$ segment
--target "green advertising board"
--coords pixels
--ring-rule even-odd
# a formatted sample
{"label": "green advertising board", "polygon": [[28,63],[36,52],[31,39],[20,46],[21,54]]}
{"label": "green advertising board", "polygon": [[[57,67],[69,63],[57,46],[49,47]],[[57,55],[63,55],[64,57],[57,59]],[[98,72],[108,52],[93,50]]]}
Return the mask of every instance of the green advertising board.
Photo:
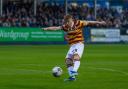
{"label": "green advertising board", "polygon": [[54,41],[64,41],[64,35],[63,31],[45,31],[40,28],[14,28],[10,27],[12,28],[0,28],[0,42],[1,42],[16,41],[14,42],[19,41],[31,41],[36,42],[36,41],[40,42],[45,41],[43,42]]}

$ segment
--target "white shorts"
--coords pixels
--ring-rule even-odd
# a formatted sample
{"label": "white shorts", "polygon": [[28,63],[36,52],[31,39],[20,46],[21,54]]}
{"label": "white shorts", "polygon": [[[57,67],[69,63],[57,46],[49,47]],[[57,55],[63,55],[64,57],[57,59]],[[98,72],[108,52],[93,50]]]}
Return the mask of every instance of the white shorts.
{"label": "white shorts", "polygon": [[84,49],[84,44],[82,43],[78,43],[71,45],[71,46],[66,56],[66,58],[70,58],[71,59],[72,58],[74,54],[78,54],[81,59],[81,55],[82,56]]}

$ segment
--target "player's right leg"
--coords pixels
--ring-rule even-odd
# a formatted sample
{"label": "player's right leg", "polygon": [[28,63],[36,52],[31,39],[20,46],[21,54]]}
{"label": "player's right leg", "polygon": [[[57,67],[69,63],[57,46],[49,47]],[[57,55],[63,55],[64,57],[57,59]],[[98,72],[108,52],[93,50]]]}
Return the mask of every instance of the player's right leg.
{"label": "player's right leg", "polygon": [[66,58],[66,65],[68,70],[69,76],[71,76],[71,72],[73,69],[73,60],[70,58]]}
{"label": "player's right leg", "polygon": [[66,63],[69,75],[69,78],[64,80],[67,81],[72,81],[76,80],[75,76],[72,76],[73,64],[73,60],[70,58],[66,58]]}
{"label": "player's right leg", "polygon": [[73,57],[73,46],[71,46],[66,56],[66,60],[65,61],[69,75],[69,78],[67,79],[65,79],[71,81],[76,80],[75,77],[76,76],[72,76],[72,72],[70,71],[73,71],[74,66]]}
{"label": "player's right leg", "polygon": [[69,76],[70,74],[69,80],[76,80],[75,77],[77,74],[78,76],[78,72],[77,72],[80,66],[80,59],[83,53],[84,48],[84,44],[80,43],[78,43],[73,45],[72,45],[69,50],[66,57],[66,64],[68,68]]}

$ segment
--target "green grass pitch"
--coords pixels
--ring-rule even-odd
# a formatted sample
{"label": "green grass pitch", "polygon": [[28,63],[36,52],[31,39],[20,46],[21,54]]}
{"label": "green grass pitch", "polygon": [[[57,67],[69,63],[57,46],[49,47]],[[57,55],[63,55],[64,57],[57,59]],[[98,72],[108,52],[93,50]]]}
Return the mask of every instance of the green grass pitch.
{"label": "green grass pitch", "polygon": [[[27,46],[23,45],[17,46],[16,45],[10,46],[0,46],[0,89],[128,89],[128,45],[117,44],[107,45],[99,44],[101,45],[97,45],[93,44],[95,45],[86,45],[85,48],[83,56],[81,60],[81,65],[79,70],[79,74],[76,81],[72,82],[64,82],[63,79],[68,77],[67,71],[65,65],[65,61],[64,59],[66,54],[68,50],[68,46],[66,45],[39,45],[31,46],[27,45]],[[58,78],[53,77],[51,73],[51,71],[54,66],[60,66],[63,70],[64,71],[62,76]]]}

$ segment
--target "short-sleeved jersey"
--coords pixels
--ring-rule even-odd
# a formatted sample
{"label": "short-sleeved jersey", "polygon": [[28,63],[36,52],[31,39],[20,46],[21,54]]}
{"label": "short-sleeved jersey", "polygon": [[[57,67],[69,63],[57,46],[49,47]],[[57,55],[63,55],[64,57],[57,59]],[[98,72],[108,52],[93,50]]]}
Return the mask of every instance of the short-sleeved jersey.
{"label": "short-sleeved jersey", "polygon": [[83,31],[82,31],[84,26],[85,26],[84,22],[80,20],[76,20],[75,19],[74,24],[72,28],[67,27],[69,26],[64,25],[62,26],[62,30],[63,30],[67,33],[67,37],[68,39],[67,40],[70,45],[81,42],[84,42]]}

